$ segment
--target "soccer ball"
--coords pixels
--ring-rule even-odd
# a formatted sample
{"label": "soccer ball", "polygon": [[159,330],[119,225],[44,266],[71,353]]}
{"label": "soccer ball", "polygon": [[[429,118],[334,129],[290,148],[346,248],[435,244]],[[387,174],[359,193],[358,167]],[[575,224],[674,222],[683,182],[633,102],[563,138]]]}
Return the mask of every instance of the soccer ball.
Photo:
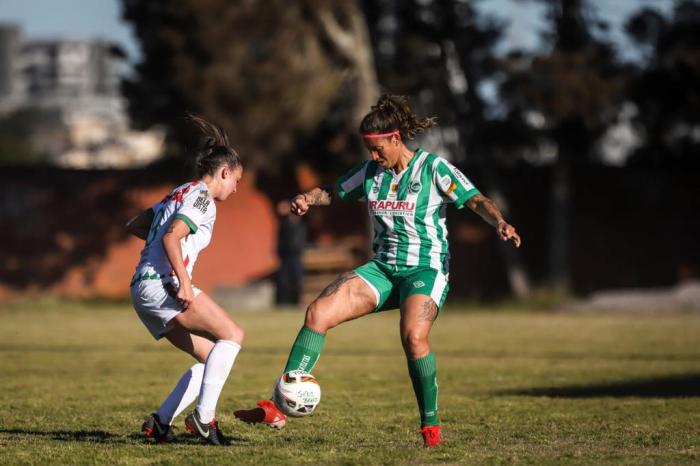
{"label": "soccer ball", "polygon": [[319,383],[313,375],[307,372],[300,370],[293,370],[285,373],[280,377],[275,385],[273,398],[276,405],[282,412],[288,416],[295,417],[301,417],[306,416],[312,413],[320,402],[321,396],[321,391]]}

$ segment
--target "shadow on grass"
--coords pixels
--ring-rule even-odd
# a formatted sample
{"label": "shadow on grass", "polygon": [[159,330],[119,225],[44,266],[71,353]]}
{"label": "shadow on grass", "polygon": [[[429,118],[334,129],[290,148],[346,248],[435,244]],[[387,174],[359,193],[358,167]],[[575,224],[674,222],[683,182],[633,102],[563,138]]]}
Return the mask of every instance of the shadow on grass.
{"label": "shadow on grass", "polygon": [[80,430],[76,431],[60,430],[52,431],[24,429],[0,429],[0,434],[6,434],[20,436],[43,437],[61,441],[83,442],[96,443],[123,443],[146,442],[142,434],[121,435],[99,430]]}
{"label": "shadow on grass", "polygon": [[[146,439],[143,434],[135,433],[124,435],[117,434],[99,430],[85,430],[71,431],[65,430],[49,431],[25,429],[0,429],[0,435],[4,434],[23,437],[43,437],[58,441],[95,443],[130,444],[136,443],[155,444],[152,440]],[[185,434],[177,436],[175,443],[179,445],[199,445],[200,441],[196,437]],[[242,443],[244,439],[228,436],[235,443]]]}
{"label": "shadow on grass", "polygon": [[496,394],[503,396],[540,396],[556,398],[585,398],[608,397],[629,397],[662,398],[700,397],[700,372],[675,376],[656,377],[647,379],[637,379],[619,382],[588,385],[580,385],[556,387],[541,387],[501,391]]}

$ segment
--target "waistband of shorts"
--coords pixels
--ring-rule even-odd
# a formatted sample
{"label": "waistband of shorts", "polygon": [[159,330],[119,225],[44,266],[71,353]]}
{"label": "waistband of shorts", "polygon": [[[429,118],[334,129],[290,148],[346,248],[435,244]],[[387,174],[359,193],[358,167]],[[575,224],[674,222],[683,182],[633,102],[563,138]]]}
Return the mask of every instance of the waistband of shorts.
{"label": "waistband of shorts", "polygon": [[159,280],[166,276],[158,273],[150,273],[144,272],[142,275],[135,274],[130,284],[130,287],[140,282],[148,280]]}
{"label": "waistband of shorts", "polygon": [[404,265],[390,264],[378,258],[377,254],[369,261],[376,263],[377,266],[386,271],[393,273],[405,273],[407,272],[412,273],[418,270],[423,269],[435,270],[437,271],[446,277],[449,277],[449,261],[450,257],[448,252],[441,262],[441,267],[435,267],[431,264],[419,265]]}

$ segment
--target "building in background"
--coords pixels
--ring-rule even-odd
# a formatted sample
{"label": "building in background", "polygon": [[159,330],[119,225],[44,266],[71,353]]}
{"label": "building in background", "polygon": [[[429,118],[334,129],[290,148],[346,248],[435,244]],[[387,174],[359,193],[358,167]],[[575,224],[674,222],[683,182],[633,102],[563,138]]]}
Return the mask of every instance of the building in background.
{"label": "building in background", "polygon": [[120,79],[123,69],[123,53],[114,45],[100,41],[78,40],[43,40],[26,42],[21,49],[22,72],[21,77],[21,90],[24,104],[39,108],[60,109],[67,115],[88,114],[115,122],[123,122],[125,117],[124,101],[120,93]]}
{"label": "building in background", "polygon": [[43,154],[56,165],[73,168],[129,168],[147,165],[162,155],[164,144],[164,131],[156,128],[148,131],[132,131],[129,126],[125,100],[121,93],[121,78],[126,70],[125,56],[121,49],[112,43],[98,40],[77,40],[57,39],[25,40],[17,25],[0,25],[0,115],[7,116],[19,111],[31,109],[42,115],[32,126],[32,149]]}
{"label": "building in background", "polygon": [[0,114],[6,114],[21,105],[22,96],[21,83],[21,70],[19,65],[20,51],[20,30],[18,26],[14,25],[4,25],[0,24]]}

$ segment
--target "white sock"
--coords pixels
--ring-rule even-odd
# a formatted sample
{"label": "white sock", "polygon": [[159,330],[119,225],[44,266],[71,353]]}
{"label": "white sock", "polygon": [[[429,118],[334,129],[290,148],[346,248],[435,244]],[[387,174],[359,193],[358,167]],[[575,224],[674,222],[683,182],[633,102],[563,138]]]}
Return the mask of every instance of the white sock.
{"label": "white sock", "polygon": [[202,363],[197,363],[185,372],[175,387],[158,410],[156,413],[162,423],[172,424],[172,420],[176,417],[188,406],[194,401],[199,393],[201,388],[205,365]]}
{"label": "white sock", "polygon": [[241,349],[240,345],[232,341],[226,340],[218,340],[210,352],[205,365],[203,378],[197,406],[197,411],[202,422],[209,423],[214,419],[216,406],[219,397],[237,355]]}

